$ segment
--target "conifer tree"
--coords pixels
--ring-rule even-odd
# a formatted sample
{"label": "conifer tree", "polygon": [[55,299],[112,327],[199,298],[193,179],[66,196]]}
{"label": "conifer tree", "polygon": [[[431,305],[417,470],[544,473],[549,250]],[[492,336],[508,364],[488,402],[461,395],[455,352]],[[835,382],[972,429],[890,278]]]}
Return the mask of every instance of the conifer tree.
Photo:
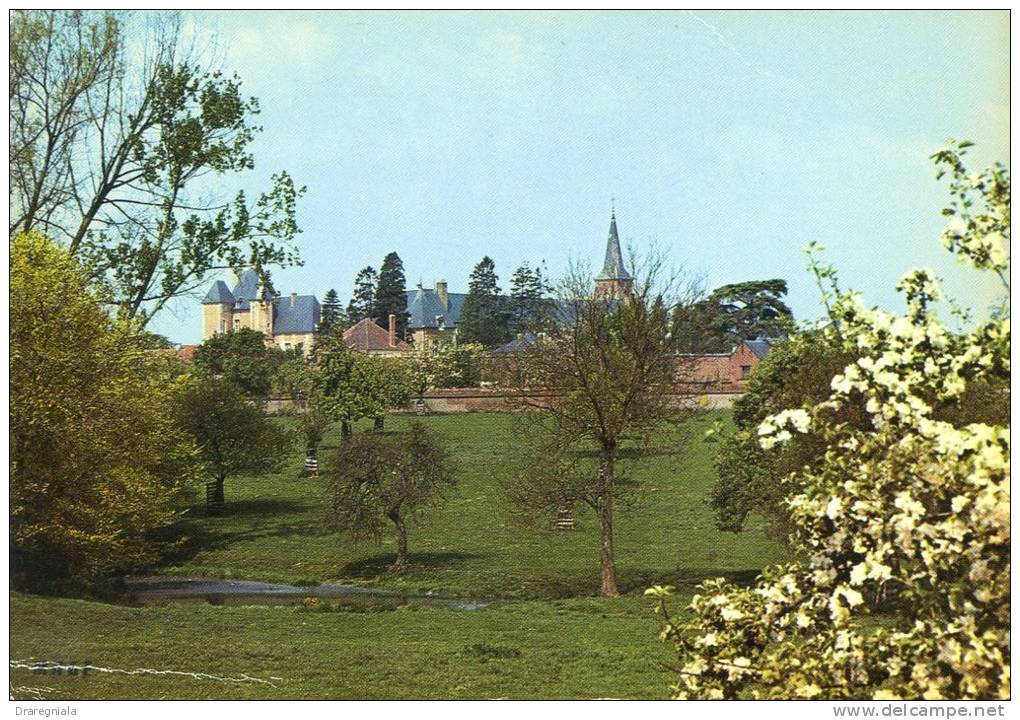
{"label": "conifer tree", "polygon": [[321,306],[320,322],[318,329],[319,334],[328,334],[334,327],[338,327],[342,329],[346,329],[346,317],[339,298],[338,294],[335,289],[330,289],[324,297]]}
{"label": "conifer tree", "polygon": [[477,342],[489,348],[506,342],[510,337],[508,326],[508,316],[505,298],[500,295],[500,290],[493,260],[486,255],[472,271],[469,281],[469,290],[457,326],[459,340],[465,342]]}
{"label": "conifer tree", "polygon": [[539,266],[533,269],[526,262],[516,269],[511,279],[509,307],[509,330],[512,335],[539,331],[550,317],[551,303],[549,297],[551,289]]}
{"label": "conifer tree", "polygon": [[353,294],[347,309],[348,322],[353,325],[372,315],[375,299],[375,291],[377,280],[376,271],[370,265],[360,270],[356,278]]}
{"label": "conifer tree", "polygon": [[407,310],[406,281],[401,260],[396,252],[391,252],[385,257],[379,273],[374,298],[373,315],[375,322],[384,328],[388,328],[390,313],[396,316],[397,331],[398,337],[405,337],[409,316]]}

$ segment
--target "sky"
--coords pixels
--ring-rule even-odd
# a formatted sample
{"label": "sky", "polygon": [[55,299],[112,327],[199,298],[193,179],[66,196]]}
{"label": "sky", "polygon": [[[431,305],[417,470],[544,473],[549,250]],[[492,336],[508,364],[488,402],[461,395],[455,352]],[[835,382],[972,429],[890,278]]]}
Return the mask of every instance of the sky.
{"label": "sky", "polygon": [[[805,321],[821,315],[819,296],[801,249],[811,241],[823,243],[844,287],[860,290],[869,304],[901,309],[895,283],[911,267],[933,267],[957,301],[984,311],[999,295],[998,281],[960,266],[938,243],[947,191],[928,157],[951,137],[977,142],[969,157],[975,167],[1009,159],[1009,12],[880,11],[430,12],[189,12],[184,23],[260,101],[262,131],[253,144],[255,171],[221,179],[224,193],[265,189],[272,174],[283,168],[308,189],[297,208],[303,266],[273,271],[276,290],[321,296],[334,287],[346,305],[357,271],[396,250],[403,262],[409,288],[446,279],[452,292],[465,292],[472,267],[486,254],[494,259],[504,291],[514,267],[543,261],[555,278],[573,259],[600,269],[613,202],[622,240],[640,252],[655,246],[709,287],[748,280],[786,278],[794,316]],[[198,298],[180,300],[154,320],[150,328],[184,344],[202,339]]]}

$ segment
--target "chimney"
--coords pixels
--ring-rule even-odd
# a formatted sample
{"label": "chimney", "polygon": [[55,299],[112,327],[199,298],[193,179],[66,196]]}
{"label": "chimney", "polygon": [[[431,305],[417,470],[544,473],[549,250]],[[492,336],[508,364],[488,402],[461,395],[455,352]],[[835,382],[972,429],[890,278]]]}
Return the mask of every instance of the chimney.
{"label": "chimney", "polygon": [[296,296],[297,298],[296,292],[292,292],[290,295],[290,307],[292,308],[295,306],[296,302]]}
{"label": "chimney", "polygon": [[444,280],[437,280],[435,284],[435,290],[439,300],[444,310],[445,311],[449,310],[447,288],[447,282]]}
{"label": "chimney", "polygon": [[390,347],[396,347],[397,343],[397,330],[396,315],[391,313],[389,316],[389,334],[388,341]]}

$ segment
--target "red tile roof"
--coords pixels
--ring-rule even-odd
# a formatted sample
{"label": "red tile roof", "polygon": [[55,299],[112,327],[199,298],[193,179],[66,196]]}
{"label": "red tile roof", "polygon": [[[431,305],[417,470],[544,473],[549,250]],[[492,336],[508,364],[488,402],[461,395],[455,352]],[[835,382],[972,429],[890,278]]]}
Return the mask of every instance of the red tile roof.
{"label": "red tile roof", "polygon": [[363,352],[380,351],[408,351],[412,348],[398,338],[395,345],[389,345],[389,334],[387,330],[382,328],[370,319],[366,318],[344,331],[343,336],[349,347]]}

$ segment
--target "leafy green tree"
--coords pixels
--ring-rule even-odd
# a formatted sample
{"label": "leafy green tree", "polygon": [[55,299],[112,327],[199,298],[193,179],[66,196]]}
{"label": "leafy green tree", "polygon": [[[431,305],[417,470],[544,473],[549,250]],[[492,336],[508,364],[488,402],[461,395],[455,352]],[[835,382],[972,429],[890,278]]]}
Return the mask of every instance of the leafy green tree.
{"label": "leafy green tree", "polygon": [[376,272],[370,265],[360,270],[356,278],[353,294],[347,308],[347,318],[349,323],[353,325],[368,317],[372,317],[375,300],[375,291],[377,283],[377,277]]}
{"label": "leafy green tree", "polygon": [[361,434],[343,443],[338,451],[325,465],[323,474],[327,481],[331,500],[327,523],[331,528],[344,533],[356,540],[381,537],[387,522],[392,523],[396,535],[397,553],[391,572],[405,573],[409,566],[406,521],[439,502],[443,489],[456,483],[449,453],[439,440],[419,423],[413,423],[407,433]]}
{"label": "leafy green tree", "polygon": [[481,378],[482,367],[486,354],[484,348],[476,343],[454,343],[437,340],[415,345],[408,357],[400,359],[405,365],[409,385],[414,396],[421,399],[425,392],[434,388],[449,388],[478,386]]}
{"label": "leafy green tree", "polygon": [[195,446],[172,421],[168,393],[175,380],[153,363],[128,322],[111,320],[86,274],[67,252],[37,232],[15,236],[10,245],[10,507],[11,581],[16,587],[35,588],[52,581],[85,587],[112,570],[146,563],[156,558],[161,547],[152,540],[150,531],[172,524],[198,477]]}
{"label": "leafy green tree", "polygon": [[307,359],[303,356],[287,358],[278,364],[272,377],[272,389],[274,393],[290,397],[298,410],[303,411],[308,407],[313,384],[313,369]]}
{"label": "leafy green tree", "polygon": [[186,49],[179,15],[149,15],[145,39],[147,53],[131,52],[123,27],[130,22],[123,14],[54,11],[18,11],[12,17],[11,138],[14,153],[11,233],[40,226],[67,242],[68,249],[107,284],[119,311],[144,325],[174,298],[185,296],[205,284],[210,273],[227,268],[254,267],[268,284],[267,267],[298,264],[296,202],[303,192],[283,170],[272,177],[270,189],[250,200],[242,190],[231,197],[211,192],[205,179],[216,176],[215,187],[227,187],[230,176],[253,169],[254,159],[249,148],[259,128],[252,121],[259,111],[257,100],[242,96],[240,80],[216,68],[203,66]]}
{"label": "leafy green tree", "polygon": [[[785,541],[791,531],[789,509],[785,501],[794,489],[783,480],[792,472],[805,465],[820,462],[825,450],[824,444],[811,436],[798,434],[780,449],[770,452],[761,448],[758,442],[757,426],[768,416],[788,408],[812,408],[829,398],[831,381],[853,358],[842,346],[822,332],[805,332],[774,345],[767,356],[756,366],[748,381],[747,392],[733,403],[736,431],[724,439],[715,460],[718,477],[712,491],[711,502],[719,529],[735,532],[741,531],[749,514],[755,512],[767,520],[772,536]],[[860,427],[869,421],[862,404],[849,404],[839,412],[839,420]]]}
{"label": "leafy green tree", "polygon": [[403,358],[386,358],[354,353],[353,381],[362,399],[362,415],[373,419],[376,431],[384,431],[385,415],[387,410],[404,406],[410,402],[413,393],[407,364]]}
{"label": "leafy green tree", "polygon": [[379,273],[373,303],[373,314],[375,322],[382,327],[388,329],[389,315],[396,315],[397,335],[401,338],[405,337],[409,318],[407,310],[406,282],[402,262],[396,252],[391,252],[385,257]]}
{"label": "leafy green tree", "polygon": [[201,371],[225,378],[236,385],[245,393],[253,397],[265,397],[272,387],[273,377],[272,354],[266,345],[264,335],[260,332],[246,328],[213,335],[196,348],[193,360],[195,367]]}
{"label": "leafy green tree", "polygon": [[[665,273],[661,260],[652,258],[636,269],[633,290],[626,303],[592,291],[593,282],[589,274],[575,269],[559,286],[560,322],[551,324],[543,337],[518,351],[504,381],[520,408],[522,442],[514,443],[514,463],[525,468],[508,479],[508,493],[515,506],[538,513],[557,509],[580,501],[590,506],[598,518],[601,573],[600,593],[610,598],[618,595],[614,545],[615,508],[620,480],[618,466],[625,437],[646,442],[654,433],[694,411],[671,397],[684,367],[678,366],[675,340],[670,327],[670,307],[688,299],[690,283]],[[536,393],[537,388],[557,398],[552,402]]]}
{"label": "leafy green tree", "polygon": [[340,333],[335,331],[331,334],[321,338],[316,344],[313,356],[314,370],[312,378],[312,395],[317,399],[318,407],[333,420],[341,424],[341,436],[346,438],[351,436],[353,423],[364,416],[367,403],[363,387],[355,373],[356,357]]}
{"label": "leafy green tree", "polygon": [[779,338],[792,328],[792,313],[782,300],[788,289],[784,279],[760,280],[720,286],[704,300],[675,310],[673,320],[675,331],[682,342],[680,351],[690,353],[727,352],[742,341],[760,337]]}
{"label": "leafy green tree", "polygon": [[260,405],[254,403],[233,383],[223,378],[200,375],[190,379],[174,395],[176,421],[193,439],[198,448],[208,476],[216,486],[210,510],[215,511],[223,506],[225,481],[227,477],[242,474],[248,475],[276,470],[289,451],[291,440],[290,436],[267,416]]}
{"label": "leafy green tree", "polygon": [[552,289],[539,267],[532,268],[525,263],[516,269],[511,279],[509,306],[509,331],[511,335],[541,332],[553,319],[554,309],[550,298]]}
{"label": "leafy green tree", "polygon": [[317,331],[317,335],[325,335],[330,333],[334,327],[339,327],[342,331],[348,327],[347,318],[338,295],[335,289],[330,289],[325,295],[321,304],[320,322]]}
{"label": "leafy green tree", "polygon": [[476,266],[469,277],[469,290],[457,324],[458,339],[466,343],[476,342],[488,347],[500,345],[508,341],[510,337],[507,310],[505,299],[501,294],[493,260],[486,256]]}

